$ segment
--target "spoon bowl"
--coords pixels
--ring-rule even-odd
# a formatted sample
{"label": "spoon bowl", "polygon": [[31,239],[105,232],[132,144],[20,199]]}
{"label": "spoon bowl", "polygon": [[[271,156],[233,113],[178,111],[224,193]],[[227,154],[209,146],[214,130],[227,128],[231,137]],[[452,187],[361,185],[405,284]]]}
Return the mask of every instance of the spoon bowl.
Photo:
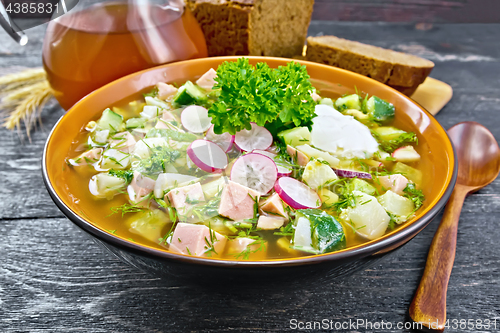
{"label": "spoon bowl", "polygon": [[472,192],[476,191],[492,182],[498,176],[500,168],[500,150],[497,142],[491,132],[479,123],[473,122],[463,122],[454,126],[448,130],[449,136],[455,146],[459,166],[458,171],[457,186],[460,185],[471,187]]}
{"label": "spoon bowl", "polygon": [[483,126],[475,122],[462,122],[449,129],[448,134],[455,147],[458,164],[458,176],[456,185],[445,209],[443,218],[433,239],[429,252],[424,272],[409,310],[409,314],[413,321],[420,323],[429,330],[444,331],[446,320],[446,297],[448,284],[453,266],[455,256],[459,216],[466,196],[486,186],[496,179],[500,171],[500,149],[494,136]]}

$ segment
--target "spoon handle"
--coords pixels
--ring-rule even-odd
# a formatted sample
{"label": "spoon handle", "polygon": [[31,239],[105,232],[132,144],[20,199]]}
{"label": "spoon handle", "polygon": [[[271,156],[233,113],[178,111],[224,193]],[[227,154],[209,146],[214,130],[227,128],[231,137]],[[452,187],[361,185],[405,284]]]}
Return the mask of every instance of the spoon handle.
{"label": "spoon handle", "polygon": [[409,309],[409,314],[413,321],[421,323],[428,329],[439,331],[443,331],[446,319],[446,302],[447,288],[454,262],[456,247],[458,222],[463,203],[468,191],[467,187],[457,185],[454,190],[446,206],[442,220],[437,230],[430,247],[424,272],[417,290]]}

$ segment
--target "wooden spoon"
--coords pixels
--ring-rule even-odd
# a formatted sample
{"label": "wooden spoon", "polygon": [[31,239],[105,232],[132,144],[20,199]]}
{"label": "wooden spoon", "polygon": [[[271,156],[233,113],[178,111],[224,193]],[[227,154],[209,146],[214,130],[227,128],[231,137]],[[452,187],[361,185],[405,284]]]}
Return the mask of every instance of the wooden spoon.
{"label": "wooden spoon", "polygon": [[459,218],[465,197],[491,183],[498,176],[500,169],[500,149],[493,135],[483,126],[475,122],[462,122],[449,129],[448,133],[455,147],[458,161],[458,176],[456,185],[444,211],[444,215],[431,244],[424,272],[417,290],[409,309],[410,316],[416,322],[422,323],[425,328],[436,331],[444,331],[446,319],[446,301],[447,287],[454,262]]}

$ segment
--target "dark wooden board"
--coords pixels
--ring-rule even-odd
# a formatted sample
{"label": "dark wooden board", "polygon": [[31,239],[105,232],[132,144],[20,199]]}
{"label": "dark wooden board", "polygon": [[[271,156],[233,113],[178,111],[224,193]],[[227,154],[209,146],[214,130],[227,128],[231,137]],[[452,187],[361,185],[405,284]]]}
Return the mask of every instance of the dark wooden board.
{"label": "dark wooden board", "polygon": [[313,20],[350,21],[379,21],[390,22],[453,23],[500,23],[500,18],[498,12],[500,9],[500,3],[496,0],[384,0],[315,0],[313,15]]}
{"label": "dark wooden board", "polygon": [[[259,287],[188,285],[175,279],[162,280],[145,274],[119,261],[104,251],[63,216],[51,201],[43,185],[40,168],[41,150],[50,128],[64,112],[53,104],[43,114],[44,127],[33,134],[31,143],[20,141],[16,134],[0,129],[0,174],[2,181],[0,188],[0,332],[244,332],[280,332],[290,330],[290,320],[319,321],[324,319],[345,322],[362,319],[373,322],[394,322],[393,328],[375,332],[413,332],[395,328],[396,322],[407,321],[407,310],[422,273],[428,249],[439,218],[402,249],[386,257],[375,266],[345,278],[291,286],[285,279],[279,288]],[[485,125],[500,139],[500,93],[498,89],[500,66],[500,25],[435,25],[431,30],[423,31],[406,24],[312,22],[310,35],[330,34],[427,56],[437,63],[433,76],[452,85],[456,95],[436,118],[447,128],[460,121],[475,120]],[[500,231],[498,227],[500,212],[500,179],[466,200],[460,222],[457,254],[448,294],[448,318],[453,319],[497,319],[497,331],[500,331]],[[17,47],[5,34],[0,34],[0,72],[4,73],[23,66],[32,67],[41,65],[41,43],[44,27],[28,30],[30,41],[25,48]],[[344,330],[358,332],[373,331],[361,328]],[[479,329],[473,331],[492,332],[496,330]]]}

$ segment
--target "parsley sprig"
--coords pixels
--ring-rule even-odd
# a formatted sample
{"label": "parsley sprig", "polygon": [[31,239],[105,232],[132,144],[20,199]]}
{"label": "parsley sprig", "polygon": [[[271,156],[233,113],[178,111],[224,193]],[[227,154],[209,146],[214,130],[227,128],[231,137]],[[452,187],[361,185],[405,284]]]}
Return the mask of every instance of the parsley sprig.
{"label": "parsley sprig", "polygon": [[251,121],[260,126],[265,126],[275,135],[279,131],[288,127],[304,125],[310,125],[313,117],[315,104],[310,94],[313,89],[305,67],[292,61],[286,66],[282,66],[277,69],[271,69],[266,63],[259,63],[255,66],[250,65],[247,58],[241,58],[234,62],[226,62],[219,66],[217,70],[216,84],[213,88],[220,91],[219,99],[209,108],[209,115],[212,119],[215,133],[220,134],[226,132],[233,134],[243,129],[251,129]]}

